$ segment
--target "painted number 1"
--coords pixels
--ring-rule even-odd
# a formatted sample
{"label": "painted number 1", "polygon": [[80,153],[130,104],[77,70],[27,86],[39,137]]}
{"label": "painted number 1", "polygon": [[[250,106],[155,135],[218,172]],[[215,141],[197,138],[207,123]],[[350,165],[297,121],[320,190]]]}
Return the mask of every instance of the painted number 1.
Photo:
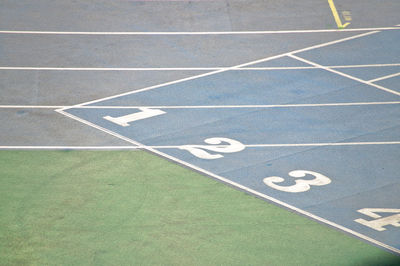
{"label": "painted number 1", "polygon": [[129,123],[139,120],[140,120],[160,115],[167,113],[159,109],[141,108],[137,108],[141,111],[135,113],[122,116],[118,117],[104,116],[103,118],[121,126],[126,127],[130,125]]}

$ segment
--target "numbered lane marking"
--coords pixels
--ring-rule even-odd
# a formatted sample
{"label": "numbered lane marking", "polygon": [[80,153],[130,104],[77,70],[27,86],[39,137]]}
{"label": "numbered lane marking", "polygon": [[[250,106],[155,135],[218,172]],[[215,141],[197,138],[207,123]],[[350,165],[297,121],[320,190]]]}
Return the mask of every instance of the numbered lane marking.
{"label": "numbered lane marking", "polygon": [[349,11],[343,11],[342,14],[345,20],[348,21],[352,21],[351,12]]}
{"label": "numbered lane marking", "polygon": [[[379,231],[384,231],[387,229],[383,226],[391,225],[396,227],[400,227],[400,209],[377,208],[364,208],[357,211],[372,218],[376,218],[373,220],[368,221],[361,218],[353,220],[358,223],[359,223],[376,230]],[[383,217],[376,213],[396,213],[396,214],[389,216]]]}
{"label": "numbered lane marking", "polygon": [[[221,153],[233,153],[241,151],[245,149],[245,146],[240,142],[232,139],[220,137],[216,137],[212,138],[204,139],[204,142],[212,145],[182,145],[179,149],[188,151],[195,156],[202,159],[216,159],[224,157]],[[207,151],[217,152],[216,154],[212,154]],[[224,141],[228,145],[221,145]]]}
{"label": "numbered lane marking", "polygon": [[262,180],[268,186],[281,191],[295,193],[308,191],[312,186],[321,186],[326,185],[331,183],[331,179],[321,174],[312,171],[302,170],[296,170],[288,173],[289,176],[296,178],[304,177],[308,174],[314,176],[315,178],[311,180],[299,179],[295,180],[296,184],[291,186],[279,186],[274,183],[280,183],[286,180],[285,179],[277,176],[267,177]]}
{"label": "numbered lane marking", "polygon": [[104,116],[103,118],[114,123],[124,127],[126,127],[130,125],[129,123],[139,120],[140,120],[160,115],[165,114],[166,112],[159,109],[141,108],[137,108],[141,111],[135,113],[122,116],[118,117]]}

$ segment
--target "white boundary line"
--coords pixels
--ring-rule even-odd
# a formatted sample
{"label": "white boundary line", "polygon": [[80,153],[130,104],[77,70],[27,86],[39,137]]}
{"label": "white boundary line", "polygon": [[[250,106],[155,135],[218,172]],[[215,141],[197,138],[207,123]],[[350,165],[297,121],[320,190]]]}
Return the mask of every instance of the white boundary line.
{"label": "white boundary line", "polygon": [[[152,145],[146,146],[104,146],[36,146],[28,145],[30,146],[19,145],[21,146],[13,145],[6,145],[0,146],[0,150],[130,150],[145,149],[149,148],[154,149],[179,149],[185,146],[208,147],[208,145],[200,144],[186,144],[182,145],[175,145],[153,146]],[[309,147],[344,146],[355,146],[378,145],[400,145],[400,141],[387,141],[385,142],[348,142],[326,143],[304,143],[282,144],[242,144],[246,148],[258,148],[281,147]],[[214,147],[221,147],[219,148],[227,147],[227,145],[211,145]]]}
{"label": "white boundary line", "polygon": [[[230,67],[171,67],[149,68],[142,68],[138,67],[132,68],[105,67],[91,67],[87,68],[81,67],[29,67],[7,66],[2,66],[0,70],[28,70],[51,71],[203,71],[224,70]],[[316,69],[320,68],[313,66],[298,66],[296,67],[244,67],[232,69],[234,71],[245,71],[252,70],[256,71],[265,70],[299,70]],[[341,65],[325,66],[331,68],[360,68],[379,67],[383,67],[400,66],[400,63],[394,63],[390,64],[376,64],[354,65]]]}
{"label": "white boundary line", "polygon": [[378,33],[380,31],[371,31],[373,32],[368,32],[348,37],[337,40],[324,43],[288,52],[278,55],[272,56],[241,64],[219,70],[209,72],[202,74],[189,77],[168,82],[152,86],[146,87],[141,89],[130,91],[123,93],[86,102],[78,104],[68,108],[63,108],[60,110],[65,110],[67,109],[90,104],[115,98],[128,95],[135,94],[141,92],[150,90],[162,87],[169,85],[175,84],[208,76],[213,75],[227,71],[243,67],[258,63],[264,62],[293,54],[327,46],[338,43]]}
{"label": "white boundary line", "polygon": [[380,27],[376,28],[360,28],[338,29],[327,29],[305,30],[283,30],[251,31],[213,31],[191,32],[184,31],[182,32],[131,32],[127,31],[121,32],[104,31],[106,32],[94,31],[41,31],[7,30],[0,30],[0,34],[29,34],[52,35],[238,35],[261,34],[277,34],[300,33],[313,33],[336,32],[348,32],[386,30],[396,30],[400,29],[399,27]]}
{"label": "white boundary line", "polygon": [[395,91],[373,83],[369,81],[366,81],[350,75],[344,73],[316,63],[300,57],[292,54],[291,54],[287,56],[309,64],[320,68],[336,74],[340,75],[367,85],[369,85],[379,89],[390,93],[396,95],[400,96],[400,92]]}
{"label": "white boundary line", "polygon": [[87,106],[64,106],[42,105],[0,105],[0,109],[64,109],[74,108],[77,109],[135,109],[144,108],[167,109],[218,109],[241,108],[282,108],[323,107],[346,106],[352,106],[375,105],[389,105],[400,104],[400,101],[390,101],[388,102],[359,102],[337,103],[306,104],[290,104],[268,105],[215,105],[173,106],[100,106],[102,105],[97,106],[93,105]]}
{"label": "white boundary line", "polygon": [[122,136],[116,133],[85,120],[65,112],[62,110],[58,110],[56,111],[78,121],[102,131],[122,139],[128,142],[160,156],[168,159],[175,162],[211,177],[233,186],[237,188],[259,197],[275,203],[284,207],[292,210],[309,217],[320,222],[324,223],[360,238],[370,242],[374,244],[385,248],[395,253],[400,254],[400,250],[388,245],[362,234],[340,225],[301,209],[291,205],[267,195],[259,192],[235,182],[196,166],[192,164],[186,162],[150,147],[142,144],[129,138]]}
{"label": "white boundary line", "polygon": [[[185,67],[155,68],[99,68],[94,67],[90,68],[84,68],[74,67],[76,68],[68,67],[8,67],[0,67],[0,70],[29,70],[52,71],[203,71],[224,70],[230,67],[189,67],[183,68]],[[236,71],[247,70],[293,70],[312,69],[316,69],[316,67],[309,66],[305,67],[263,67],[243,68],[231,69]],[[399,66],[400,64],[395,64]]]}
{"label": "white boundary line", "polygon": [[[57,112],[71,118],[104,132],[126,141],[137,146],[142,146],[146,150],[190,168],[240,189],[264,199],[275,203],[309,217],[313,219],[329,225],[379,246],[383,247],[395,253],[400,254],[400,250],[362,234],[340,225],[301,209],[264,194],[232,181],[201,168],[149,147],[146,147],[142,144],[129,138],[123,136],[85,120],[63,111],[66,109],[58,109]],[[292,54],[325,46],[377,33],[377,31],[373,31],[334,41],[313,46],[275,56],[265,58],[240,65],[233,66],[232,69],[257,63],[262,62]],[[84,103],[79,104],[74,106],[81,106],[87,104],[101,101],[146,90],[157,88],[167,85],[185,81],[219,73],[226,70],[219,70],[200,75],[195,76],[162,84],[141,89],[137,91],[129,92]]]}
{"label": "white boundary line", "polygon": [[382,80],[392,78],[400,75],[400,72],[396,73],[389,75],[381,77],[374,79],[366,81],[370,83],[371,83]]}
{"label": "white boundary line", "polygon": [[396,145],[400,144],[400,141],[389,141],[387,142],[347,142],[327,143],[304,143],[284,144],[253,144],[243,145],[247,148],[254,148],[273,147],[309,147],[330,146],[351,146],[372,145]]}

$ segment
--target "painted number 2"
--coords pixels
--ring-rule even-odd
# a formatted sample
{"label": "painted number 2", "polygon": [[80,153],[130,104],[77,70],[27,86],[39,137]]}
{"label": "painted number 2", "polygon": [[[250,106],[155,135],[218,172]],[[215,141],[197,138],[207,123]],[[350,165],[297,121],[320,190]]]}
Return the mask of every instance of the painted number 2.
{"label": "painted number 2", "polygon": [[[232,139],[220,137],[216,137],[212,138],[204,139],[204,142],[211,145],[182,145],[179,149],[188,151],[195,156],[202,159],[216,159],[224,157],[221,153],[233,153],[241,151],[245,149],[245,146],[240,142]],[[208,153],[208,151],[216,152],[214,154]],[[224,142],[228,144],[220,144]]]}
{"label": "painted number 2", "polygon": [[[368,221],[360,218],[355,220],[354,221],[378,231],[384,231],[387,229],[383,226],[391,225],[396,227],[400,227],[400,209],[375,208],[366,208],[358,210],[358,212],[368,216],[376,219]],[[376,213],[395,213],[394,215],[383,217]]]}
{"label": "painted number 2", "polygon": [[264,184],[268,186],[281,191],[295,193],[308,191],[311,186],[321,186],[326,185],[331,183],[330,178],[318,173],[312,171],[302,170],[296,170],[288,173],[289,176],[296,178],[304,177],[308,174],[314,176],[315,178],[311,180],[299,179],[295,180],[296,184],[291,186],[282,186],[275,184],[285,181],[282,177],[273,176],[269,177],[263,179]]}

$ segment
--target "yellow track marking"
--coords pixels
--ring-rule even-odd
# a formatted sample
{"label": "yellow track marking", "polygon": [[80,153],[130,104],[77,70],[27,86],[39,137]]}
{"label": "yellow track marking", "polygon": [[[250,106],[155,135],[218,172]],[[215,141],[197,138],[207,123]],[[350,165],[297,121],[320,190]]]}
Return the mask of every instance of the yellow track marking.
{"label": "yellow track marking", "polygon": [[349,22],[344,24],[343,25],[339,16],[335,6],[333,0],[328,0],[329,5],[331,9],[333,15],[336,23],[339,29],[343,29],[344,28],[350,24]]}

